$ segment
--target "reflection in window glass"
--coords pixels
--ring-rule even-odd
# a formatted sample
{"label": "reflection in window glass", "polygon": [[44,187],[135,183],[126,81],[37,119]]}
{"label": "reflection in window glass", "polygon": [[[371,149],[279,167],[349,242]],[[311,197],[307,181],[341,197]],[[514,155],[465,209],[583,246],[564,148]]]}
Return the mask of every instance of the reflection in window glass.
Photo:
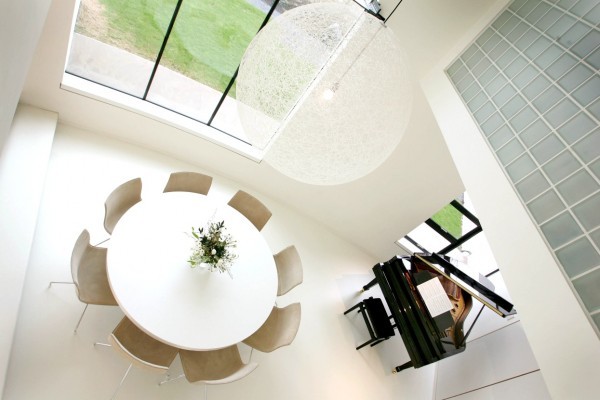
{"label": "reflection in window glass", "polygon": [[[211,125],[234,137],[245,139],[236,114],[235,101],[235,75],[245,50],[264,22],[276,0],[229,0],[225,1],[199,0],[81,0],[77,16],[66,72],[151,102],[203,123]],[[280,0],[271,17],[273,18],[287,10],[314,2],[310,0]]]}
{"label": "reflection in window glass", "polygon": [[[161,59],[161,63],[148,94],[148,100],[203,122],[207,123],[236,71],[246,48],[262,24],[266,14],[246,1],[209,2],[205,1],[185,1],[182,5]],[[229,93],[230,97],[235,94],[235,87]]]}
{"label": "reflection in window glass", "polygon": [[177,1],[169,0],[148,2],[142,1],[98,0],[81,0],[75,27],[67,68],[67,72],[138,97],[143,97],[157,56]]}

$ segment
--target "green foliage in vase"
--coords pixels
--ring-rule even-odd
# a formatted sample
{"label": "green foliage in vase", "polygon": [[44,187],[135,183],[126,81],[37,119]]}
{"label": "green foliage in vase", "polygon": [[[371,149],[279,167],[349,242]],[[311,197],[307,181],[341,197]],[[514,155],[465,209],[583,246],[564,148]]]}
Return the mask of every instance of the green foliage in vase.
{"label": "green foliage in vase", "polygon": [[206,228],[192,228],[191,236],[196,240],[192,249],[192,253],[188,261],[191,267],[195,267],[203,263],[211,265],[211,270],[216,269],[220,272],[227,272],[237,256],[232,250],[236,247],[236,242],[230,235],[225,232],[224,220],[219,222],[210,222]]}

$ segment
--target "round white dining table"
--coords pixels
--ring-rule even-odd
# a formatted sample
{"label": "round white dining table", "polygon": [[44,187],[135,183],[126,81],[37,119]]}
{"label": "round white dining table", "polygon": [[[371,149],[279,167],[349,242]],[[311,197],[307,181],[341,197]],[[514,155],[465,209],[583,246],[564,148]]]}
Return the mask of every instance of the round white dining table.
{"label": "round white dining table", "polygon": [[[203,195],[185,192],[169,192],[139,202],[126,212],[116,226],[108,243],[107,270],[111,289],[118,303],[128,318],[149,335],[165,343],[185,350],[209,350],[222,348],[238,343],[252,334],[265,322],[275,303],[277,288],[277,272],[272,253],[262,235],[247,218],[231,207]],[[226,230],[237,243],[234,251],[238,256],[231,268],[231,275],[198,267],[192,268],[188,262],[194,243],[191,233],[192,228],[205,227],[209,221],[215,222],[224,221]]]}

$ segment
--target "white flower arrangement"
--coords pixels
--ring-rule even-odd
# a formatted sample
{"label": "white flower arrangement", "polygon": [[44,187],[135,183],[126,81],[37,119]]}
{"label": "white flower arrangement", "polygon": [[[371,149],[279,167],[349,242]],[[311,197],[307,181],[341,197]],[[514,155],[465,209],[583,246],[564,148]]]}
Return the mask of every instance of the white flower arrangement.
{"label": "white flower arrangement", "polygon": [[191,267],[193,268],[201,264],[208,264],[210,271],[218,270],[220,272],[227,272],[231,275],[230,268],[237,256],[232,250],[236,247],[236,241],[228,234],[225,231],[224,221],[219,222],[209,222],[207,229],[203,228],[196,229],[192,227],[192,235],[195,240],[195,244],[192,248],[192,253],[188,261]]}

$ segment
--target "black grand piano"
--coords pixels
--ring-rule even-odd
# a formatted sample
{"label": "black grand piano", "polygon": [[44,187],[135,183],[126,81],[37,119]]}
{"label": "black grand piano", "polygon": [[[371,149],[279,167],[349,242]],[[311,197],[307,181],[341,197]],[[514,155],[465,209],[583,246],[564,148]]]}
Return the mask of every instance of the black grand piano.
{"label": "black grand piano", "polygon": [[[472,306],[473,297],[483,304],[471,327],[474,325],[485,305],[503,318],[515,313],[513,305],[477,279],[468,275],[455,266],[448,257],[434,253],[417,253],[411,256],[403,257],[397,256],[386,262],[378,264],[373,267],[375,278],[363,288],[363,292],[378,284],[392,315],[383,317],[393,322],[392,327],[398,329],[410,357],[410,361],[394,368],[394,373],[410,367],[418,368],[464,351],[466,346],[466,339],[471,330],[464,334],[463,324]],[[420,290],[420,285],[437,278],[451,303],[451,309],[433,317]],[[369,327],[372,338],[372,346],[386,338],[375,338],[376,333]],[[365,315],[365,321],[369,325],[369,320]],[[347,313],[360,305],[358,305],[345,312]]]}

